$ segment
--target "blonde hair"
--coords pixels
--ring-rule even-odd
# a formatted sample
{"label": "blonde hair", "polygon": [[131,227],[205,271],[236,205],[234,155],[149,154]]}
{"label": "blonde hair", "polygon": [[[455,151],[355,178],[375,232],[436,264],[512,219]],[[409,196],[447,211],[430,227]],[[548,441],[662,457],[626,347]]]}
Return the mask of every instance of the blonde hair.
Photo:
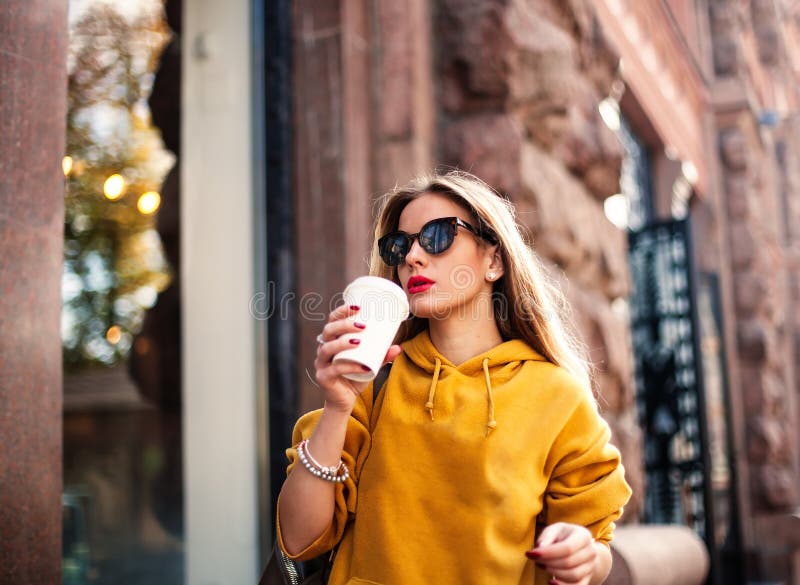
{"label": "blonde hair", "polygon": [[[590,365],[583,345],[568,325],[569,307],[563,294],[546,271],[545,266],[528,244],[516,219],[513,204],[475,176],[463,171],[450,171],[443,174],[422,175],[404,186],[394,188],[380,199],[370,260],[370,274],[383,277],[399,283],[396,267],[387,266],[379,256],[378,241],[381,236],[398,229],[400,215],[409,202],[426,193],[434,193],[446,196],[469,211],[478,230],[497,241],[504,268],[504,276],[494,283],[493,304],[496,323],[504,340],[521,339],[552,363],[564,368],[591,392]],[[428,327],[427,319],[414,316],[403,323],[394,342],[400,343],[413,337]]]}

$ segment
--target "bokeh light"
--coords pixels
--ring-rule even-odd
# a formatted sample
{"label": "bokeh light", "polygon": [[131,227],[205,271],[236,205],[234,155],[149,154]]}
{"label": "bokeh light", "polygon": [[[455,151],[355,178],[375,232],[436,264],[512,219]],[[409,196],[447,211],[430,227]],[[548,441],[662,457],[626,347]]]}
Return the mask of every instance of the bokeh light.
{"label": "bokeh light", "polygon": [[606,98],[599,103],[598,108],[601,117],[608,128],[615,132],[620,130],[621,125],[619,105],[613,98]]}
{"label": "bokeh light", "polygon": [[628,204],[625,195],[618,193],[607,198],[604,202],[604,212],[609,221],[610,221],[617,227],[621,229],[626,229],[628,226]]}
{"label": "bokeh light", "polygon": [[116,345],[121,339],[122,335],[122,331],[120,327],[116,325],[114,325],[107,330],[106,334],[106,338],[109,343]]}
{"label": "bokeh light", "polygon": [[119,174],[113,174],[108,177],[104,183],[103,190],[106,197],[110,200],[115,200],[121,197],[125,190],[126,184],[125,179]]}
{"label": "bokeh light", "polygon": [[161,197],[159,193],[155,191],[149,191],[142,194],[139,198],[137,204],[137,208],[141,214],[148,215],[154,213],[160,207]]}

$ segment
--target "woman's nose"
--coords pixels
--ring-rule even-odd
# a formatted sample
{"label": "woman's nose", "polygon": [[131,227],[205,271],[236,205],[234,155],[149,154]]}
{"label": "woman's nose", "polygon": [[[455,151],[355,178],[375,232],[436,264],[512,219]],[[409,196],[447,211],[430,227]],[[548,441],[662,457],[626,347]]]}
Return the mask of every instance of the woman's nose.
{"label": "woman's nose", "polygon": [[419,244],[418,238],[415,238],[412,243],[411,247],[406,255],[405,260],[406,263],[411,266],[424,264],[427,258],[426,253]]}

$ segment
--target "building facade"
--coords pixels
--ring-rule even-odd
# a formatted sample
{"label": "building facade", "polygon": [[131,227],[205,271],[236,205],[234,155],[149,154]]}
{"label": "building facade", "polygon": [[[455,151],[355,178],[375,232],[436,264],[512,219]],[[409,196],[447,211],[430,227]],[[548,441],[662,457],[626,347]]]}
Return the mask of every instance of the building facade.
{"label": "building facade", "polygon": [[[436,167],[460,167],[481,177],[513,201],[537,251],[563,284],[595,367],[599,402],[623,456],[634,495],[623,520],[626,524],[673,523],[688,526],[707,542],[711,583],[800,583],[800,439],[798,435],[800,323],[800,3],[788,0],[434,0],[385,1],[233,0],[223,3],[169,0],[175,52],[156,77],[165,139],[179,158],[172,188],[180,202],[171,228],[160,230],[180,251],[178,310],[180,386],[181,540],[185,583],[254,583],[271,543],[272,516],[294,418],[321,403],[311,379],[316,338],[332,299],[353,278],[366,272],[374,202],[386,189]],[[67,48],[65,3],[18,2],[0,15],[3,71],[0,80],[3,161],[16,161],[1,194],[3,335],[0,347],[0,395],[9,424],[0,425],[2,552],[0,583],[50,583],[58,573],[59,484],[59,350],[42,332],[55,333],[60,251],[61,174],[62,125],[12,125],[44,111],[63,117],[65,96],[40,89],[58,77]],[[19,199],[35,178],[41,199]],[[32,31],[58,42],[25,45]],[[30,255],[32,241],[44,243],[47,254]],[[92,417],[67,413],[69,423]],[[40,158],[56,166],[40,173]],[[23,553],[32,538],[40,548]],[[36,143],[43,152],[18,148]]]}

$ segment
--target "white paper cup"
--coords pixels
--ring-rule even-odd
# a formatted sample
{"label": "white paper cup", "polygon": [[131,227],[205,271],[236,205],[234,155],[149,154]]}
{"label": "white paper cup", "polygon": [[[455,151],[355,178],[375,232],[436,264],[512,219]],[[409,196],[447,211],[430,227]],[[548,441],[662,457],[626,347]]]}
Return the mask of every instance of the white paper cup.
{"label": "white paper cup", "polygon": [[387,279],[374,276],[364,276],[358,278],[348,285],[343,294],[344,302],[349,305],[356,305],[361,308],[355,316],[355,320],[366,325],[365,329],[357,333],[345,334],[344,339],[359,338],[361,343],[352,349],[343,350],[334,357],[333,361],[346,360],[358,363],[369,368],[369,372],[347,374],[343,377],[356,381],[370,381],[376,376],[390,347],[400,325],[409,316],[409,307],[405,292],[400,286]]}

